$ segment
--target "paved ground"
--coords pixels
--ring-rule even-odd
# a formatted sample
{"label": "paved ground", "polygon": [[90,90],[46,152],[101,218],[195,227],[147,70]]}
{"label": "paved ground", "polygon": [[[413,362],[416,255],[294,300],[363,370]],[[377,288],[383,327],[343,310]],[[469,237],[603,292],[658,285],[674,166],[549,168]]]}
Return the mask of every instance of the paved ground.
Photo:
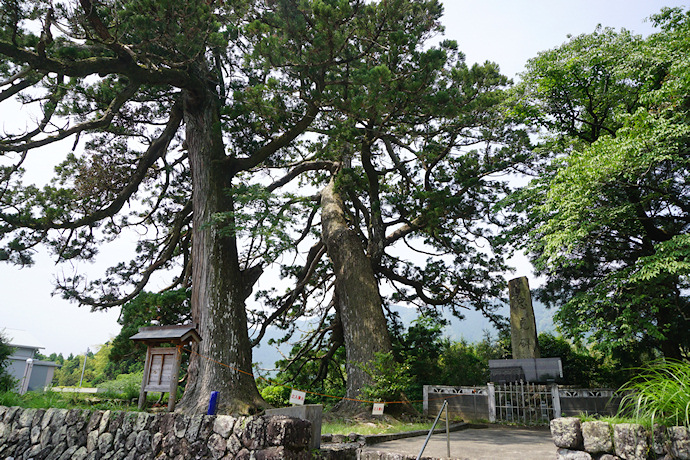
{"label": "paved ground", "polygon": [[[503,427],[491,427],[487,428],[471,428],[464,430],[450,433],[450,453],[452,459],[475,460],[555,460],[557,456],[557,448],[553,443],[548,429],[543,429]],[[423,436],[385,442],[365,447],[364,451],[377,451],[417,456],[427,437]],[[424,451],[423,456],[441,458],[447,457],[447,443],[445,434],[435,434],[431,438]]]}

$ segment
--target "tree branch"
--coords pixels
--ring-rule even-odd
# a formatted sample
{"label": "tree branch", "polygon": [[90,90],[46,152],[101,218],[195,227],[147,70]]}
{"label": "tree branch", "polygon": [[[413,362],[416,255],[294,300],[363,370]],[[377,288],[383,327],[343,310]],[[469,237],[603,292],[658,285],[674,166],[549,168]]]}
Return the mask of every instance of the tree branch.
{"label": "tree branch", "polygon": [[[0,142],[0,151],[21,151],[28,150],[44,146],[61,140],[78,133],[89,130],[94,130],[108,126],[122,106],[136,93],[139,88],[138,84],[131,83],[113,99],[105,112],[100,118],[76,125],[71,128],[58,132],[58,134],[42,139],[28,142],[30,138],[25,135],[15,139],[11,138]],[[34,131],[30,134],[35,135],[38,131]]]}
{"label": "tree branch", "polygon": [[263,162],[270,156],[282,148],[286,146],[306,130],[319,112],[319,108],[314,102],[309,102],[307,111],[304,115],[294,126],[278,137],[272,140],[258,149],[248,157],[244,158],[228,158],[227,161],[230,165],[230,175],[235,176],[238,172],[250,170]]}
{"label": "tree branch", "polygon": [[296,286],[289,294],[281,306],[274,311],[262,324],[259,334],[252,341],[252,347],[258,345],[262,339],[271,323],[289,309],[293,304],[297,298],[303,291],[312,275],[316,269],[318,263],[326,252],[326,248],[321,240],[310,249],[307,260],[303,269],[298,278]]}
{"label": "tree branch", "polygon": [[266,190],[270,193],[292,181],[301,174],[306,171],[327,170],[334,174],[340,166],[340,163],[331,161],[308,161],[299,164],[288,172],[286,175],[266,187]]}
{"label": "tree branch", "polygon": [[394,271],[382,265],[377,267],[377,271],[390,280],[404,284],[413,288],[420,299],[429,305],[441,306],[442,305],[447,305],[451,303],[459,291],[459,285],[456,285],[451,294],[444,298],[434,298],[427,296],[424,292],[424,285],[422,282],[410,279],[398,274]]}
{"label": "tree branch", "polygon": [[153,273],[167,263],[174,254],[182,235],[182,230],[185,225],[189,223],[189,218],[192,211],[192,204],[190,200],[177,214],[170,233],[166,239],[165,245],[154,262],[143,271],[141,280],[135,286],[133,291],[125,297],[114,301],[100,302],[90,297],[81,296],[73,291],[61,286],[59,288],[65,293],[67,297],[74,297],[81,305],[90,305],[93,311],[101,310],[116,306],[122,305],[133,299],[144,289]]}
{"label": "tree branch", "polygon": [[75,221],[69,221],[60,223],[48,222],[35,218],[25,222],[19,217],[14,215],[0,214],[1,218],[13,226],[33,229],[34,230],[67,229],[90,225],[109,216],[116,214],[136,191],[146,176],[150,167],[162,156],[166,153],[169,144],[175,135],[182,121],[182,104],[176,101],[171,110],[169,120],[164,130],[157,139],[153,141],[139,161],[135,171],[127,185],[121,190],[109,206]]}

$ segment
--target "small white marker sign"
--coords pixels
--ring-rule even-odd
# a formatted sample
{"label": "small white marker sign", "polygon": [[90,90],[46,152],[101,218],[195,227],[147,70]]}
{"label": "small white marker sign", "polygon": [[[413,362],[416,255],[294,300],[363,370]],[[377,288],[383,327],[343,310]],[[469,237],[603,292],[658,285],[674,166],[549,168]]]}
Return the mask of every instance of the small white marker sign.
{"label": "small white marker sign", "polygon": [[374,403],[373,406],[372,415],[383,415],[385,403]]}
{"label": "small white marker sign", "polygon": [[289,402],[294,405],[304,405],[306,393],[298,390],[292,390]]}

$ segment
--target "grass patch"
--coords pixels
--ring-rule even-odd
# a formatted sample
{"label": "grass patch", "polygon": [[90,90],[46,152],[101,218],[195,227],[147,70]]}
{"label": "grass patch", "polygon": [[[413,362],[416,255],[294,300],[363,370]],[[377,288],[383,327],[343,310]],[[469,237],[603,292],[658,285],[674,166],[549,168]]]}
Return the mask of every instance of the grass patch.
{"label": "grass patch", "polygon": [[13,406],[17,406],[25,408],[44,409],[52,408],[63,409],[117,410],[122,411],[138,411],[137,405],[132,403],[128,400],[106,397],[100,394],[61,393],[48,391],[46,392],[28,392],[23,395],[20,395],[14,392],[8,392],[0,393],[0,405],[9,407]]}
{"label": "grass patch", "polygon": [[[400,421],[390,418],[380,420],[366,421],[332,420],[322,422],[322,433],[327,434],[340,434],[347,435],[351,433],[356,433],[360,435],[386,434],[422,430],[429,431],[433,422],[408,422]],[[440,421],[436,428],[441,427]]]}
{"label": "grass patch", "polygon": [[623,399],[618,415],[622,417],[628,417],[633,419],[638,423],[648,426],[656,424],[662,424],[668,426],[683,426],[690,427],[690,363],[672,360],[667,360],[654,363],[648,368],[640,369],[640,374],[634,377],[620,389],[630,391]]}
{"label": "grass patch", "polygon": [[[128,374],[121,374],[114,380],[103,382],[98,385],[100,392],[93,394],[49,391],[43,392],[27,392],[24,396],[12,391],[6,392],[0,392],[0,405],[11,407],[16,406],[27,408],[43,408],[109,410],[138,411],[138,401],[143,372]],[[167,404],[167,394],[163,397],[158,393],[149,393],[147,397],[148,407],[156,403]]]}

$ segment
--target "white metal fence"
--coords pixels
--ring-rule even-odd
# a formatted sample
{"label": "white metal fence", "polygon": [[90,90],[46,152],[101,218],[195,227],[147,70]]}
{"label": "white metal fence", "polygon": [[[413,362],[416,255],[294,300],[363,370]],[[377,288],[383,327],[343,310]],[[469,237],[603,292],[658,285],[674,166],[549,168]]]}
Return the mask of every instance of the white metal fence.
{"label": "white metal fence", "polygon": [[552,419],[560,416],[560,403],[557,385],[542,385],[531,383],[516,382],[497,385],[489,384],[489,417],[490,421],[519,423],[528,425],[535,424],[547,424]]}
{"label": "white metal fence", "polygon": [[424,413],[428,415],[436,414],[444,400],[448,401],[451,417],[477,421],[504,422],[523,424],[547,424],[551,419],[563,416],[574,416],[582,414],[616,415],[622,394],[609,389],[573,389],[552,384],[544,385],[517,382],[505,384],[496,384],[490,383],[485,386],[471,387],[436,386],[428,385],[424,386]]}

